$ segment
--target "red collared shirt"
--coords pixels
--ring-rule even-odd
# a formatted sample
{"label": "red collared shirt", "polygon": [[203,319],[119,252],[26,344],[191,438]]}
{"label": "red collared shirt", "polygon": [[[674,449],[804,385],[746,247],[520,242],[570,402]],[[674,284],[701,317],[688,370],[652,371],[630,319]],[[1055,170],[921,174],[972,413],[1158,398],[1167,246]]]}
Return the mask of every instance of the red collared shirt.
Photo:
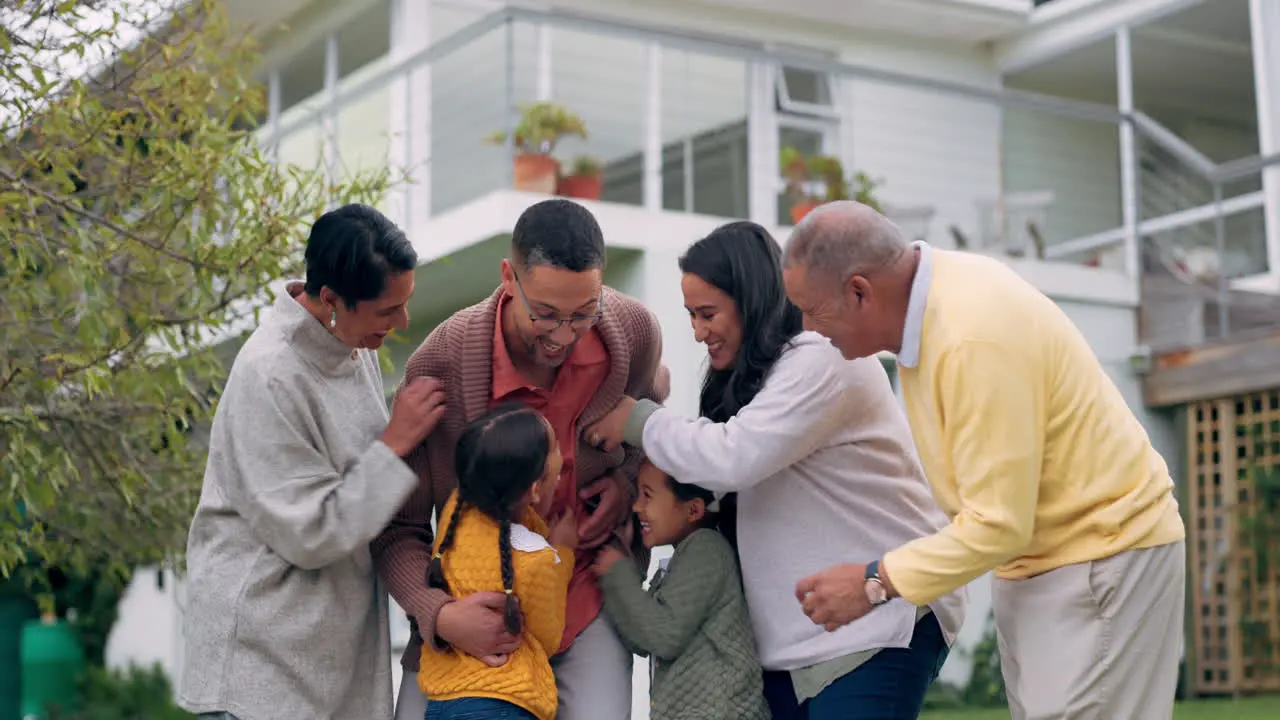
{"label": "red collared shirt", "polygon": [[[578,494],[579,486],[575,474],[575,462],[578,418],[607,377],[610,365],[608,352],[597,330],[593,328],[583,333],[570,352],[550,389],[536,387],[514,366],[504,340],[501,315],[511,296],[505,294],[498,304],[493,343],[493,375],[490,407],[513,401],[522,403],[542,413],[552,425],[563,457],[563,466],[552,506],[553,516],[565,508],[572,508],[581,526],[588,514]],[[568,591],[565,626],[561,649],[566,649],[577,635],[598,616],[602,603],[602,595],[590,570],[594,553],[577,553],[575,567]]]}

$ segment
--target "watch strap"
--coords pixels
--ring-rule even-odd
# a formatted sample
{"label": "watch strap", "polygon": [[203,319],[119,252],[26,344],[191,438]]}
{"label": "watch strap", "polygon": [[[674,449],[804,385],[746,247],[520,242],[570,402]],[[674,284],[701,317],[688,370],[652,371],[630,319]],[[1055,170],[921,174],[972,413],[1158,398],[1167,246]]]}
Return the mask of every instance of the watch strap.
{"label": "watch strap", "polygon": [[[888,599],[883,582],[879,574],[879,560],[870,562],[866,567],[864,581],[867,587],[868,598],[871,602],[873,608],[887,603]],[[873,583],[879,590],[878,599],[872,599],[872,593],[870,589]]]}

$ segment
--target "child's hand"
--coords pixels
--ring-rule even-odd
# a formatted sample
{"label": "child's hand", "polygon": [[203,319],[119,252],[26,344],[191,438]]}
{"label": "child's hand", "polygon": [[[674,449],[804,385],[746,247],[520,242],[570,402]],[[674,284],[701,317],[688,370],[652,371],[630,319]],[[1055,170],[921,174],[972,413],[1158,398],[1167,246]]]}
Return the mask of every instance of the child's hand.
{"label": "child's hand", "polygon": [[543,488],[536,504],[534,504],[533,508],[538,517],[546,521],[551,519],[552,506],[554,502],[554,493]]}
{"label": "child's hand", "polygon": [[552,546],[569,548],[576,551],[578,544],[578,535],[577,520],[575,514],[572,510],[566,510],[552,522],[548,534],[548,541]]}
{"label": "child's hand", "polygon": [[593,572],[598,576],[603,576],[615,564],[619,561],[628,558],[625,554],[612,545],[605,545],[598,553],[592,568]]}
{"label": "child's hand", "polygon": [[622,526],[615,531],[615,536],[621,547],[625,551],[629,551],[634,540],[635,534],[635,528],[639,521],[637,516],[633,514]]}

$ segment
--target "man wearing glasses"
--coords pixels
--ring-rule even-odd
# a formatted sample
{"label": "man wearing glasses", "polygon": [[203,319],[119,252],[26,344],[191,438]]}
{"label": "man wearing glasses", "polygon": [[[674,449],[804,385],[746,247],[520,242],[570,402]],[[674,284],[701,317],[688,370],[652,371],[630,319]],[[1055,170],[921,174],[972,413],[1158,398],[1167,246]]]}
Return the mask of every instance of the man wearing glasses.
{"label": "man wearing glasses", "polygon": [[432,548],[431,519],[457,485],[452,463],[453,448],[468,421],[496,405],[517,400],[542,412],[553,425],[564,461],[551,515],[570,510],[577,515],[580,539],[567,604],[565,632],[559,652],[552,659],[560,695],[559,720],[624,719],[631,715],[632,657],[600,613],[602,598],[589,569],[596,553],[631,516],[637,458],[635,451],[602,452],[582,441],[579,431],[607,413],[624,395],[666,400],[669,376],[662,364],[659,322],[642,304],[602,285],[605,254],[603,235],[593,216],[578,203],[557,198],[535,204],[522,214],[513,230],[510,257],[501,263],[501,285],[487,300],[456,313],[432,332],[406,363],[405,384],[420,376],[437,378],[446,390],[446,411],[436,430],[407,460],[421,478],[416,493],[372,546],[376,564],[393,597],[411,615],[415,632],[402,662],[405,669],[396,718],[422,718],[425,704],[415,682],[423,638],[499,665],[520,642],[502,628],[503,594],[478,594],[456,600],[425,585]]}

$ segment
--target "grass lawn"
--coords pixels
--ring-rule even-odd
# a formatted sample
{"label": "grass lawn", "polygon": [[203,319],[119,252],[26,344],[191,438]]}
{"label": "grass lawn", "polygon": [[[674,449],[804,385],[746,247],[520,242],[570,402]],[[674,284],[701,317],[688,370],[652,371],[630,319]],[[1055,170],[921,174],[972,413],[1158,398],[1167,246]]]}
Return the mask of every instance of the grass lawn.
{"label": "grass lawn", "polygon": [[[1182,703],[1177,705],[1173,716],[1175,720],[1273,720],[1280,718],[1280,695],[1272,695],[1236,700],[1207,700]],[[1007,710],[962,710],[928,711],[922,714],[921,720],[1007,720],[1010,716]]]}

